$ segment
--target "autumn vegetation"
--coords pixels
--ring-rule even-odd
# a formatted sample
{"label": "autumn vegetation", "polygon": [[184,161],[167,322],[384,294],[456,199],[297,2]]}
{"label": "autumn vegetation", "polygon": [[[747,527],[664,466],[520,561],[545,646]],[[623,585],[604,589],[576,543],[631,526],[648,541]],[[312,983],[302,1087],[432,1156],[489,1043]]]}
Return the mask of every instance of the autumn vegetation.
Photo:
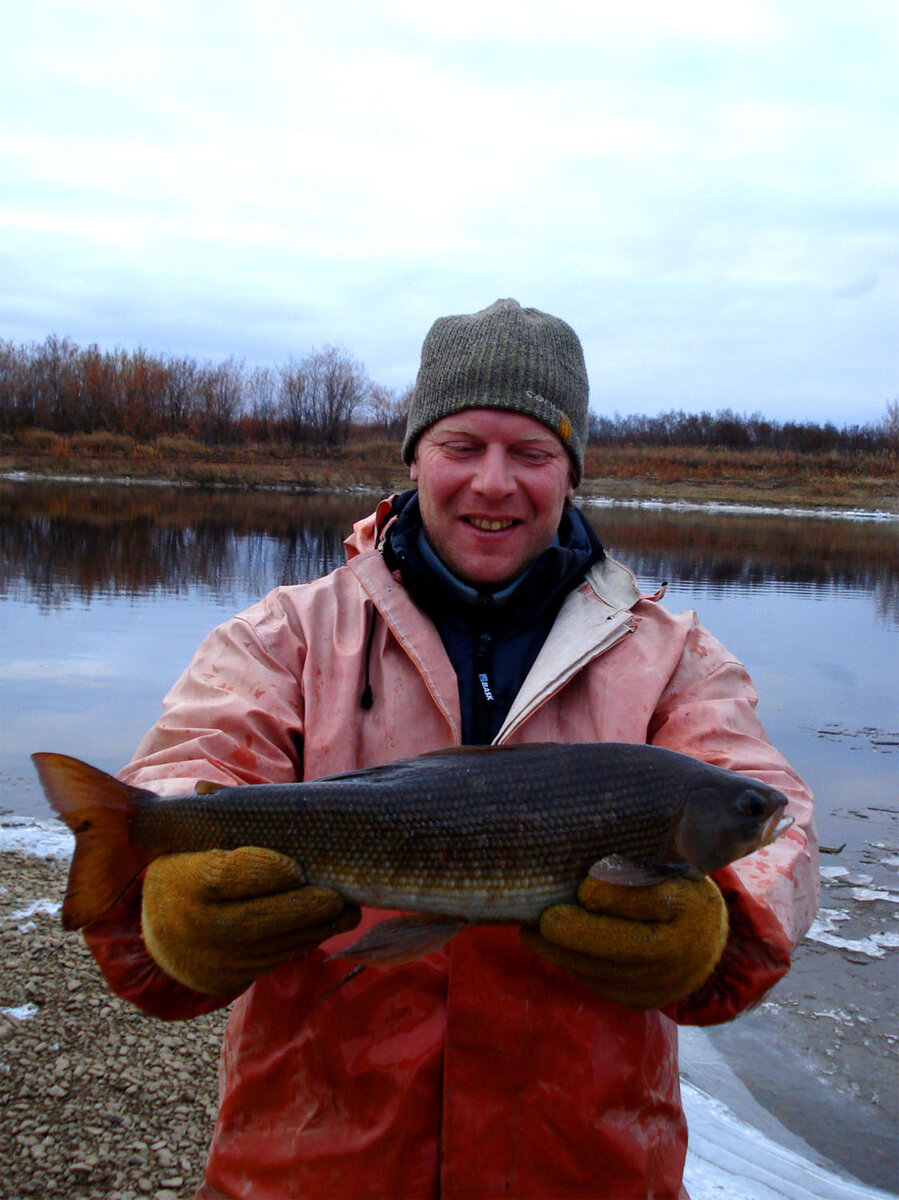
{"label": "autumn vegetation", "polygon": [[[19,345],[0,339],[0,428],[3,470],[40,469],[54,473],[112,474],[203,483],[293,487],[400,486],[405,476],[397,452],[411,396],[411,387],[398,391],[369,380],[363,366],[343,347],[327,346],[275,368],[248,368],[236,360],[206,362],[139,349],[105,351],[51,335],[41,344]],[[723,409],[713,414],[670,411],[653,416],[591,413],[584,490],[617,496],[669,495],[829,504],[895,506],[899,449],[899,400],[893,400],[880,424],[842,426],[776,421]]]}

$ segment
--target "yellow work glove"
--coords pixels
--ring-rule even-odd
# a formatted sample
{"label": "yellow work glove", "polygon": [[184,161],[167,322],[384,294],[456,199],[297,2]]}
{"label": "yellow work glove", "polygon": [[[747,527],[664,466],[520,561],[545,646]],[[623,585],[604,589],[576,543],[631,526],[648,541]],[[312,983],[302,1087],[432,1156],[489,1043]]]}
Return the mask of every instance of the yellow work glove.
{"label": "yellow work glove", "polygon": [[353,928],[359,921],[359,909],[346,905],[337,892],[325,887],[305,886],[294,862],[286,856],[259,847],[243,847],[230,852],[218,850],[162,856],[151,863],[144,876],[142,906],[142,934],[151,956],[168,975],[196,991],[214,995],[234,995],[264,974],[337,933]]}
{"label": "yellow work glove", "polygon": [[676,878],[649,886],[634,887],[604,882],[590,877],[581,884],[578,894],[579,905],[554,905],[543,912],[538,930],[523,926],[521,936],[527,946],[607,998],[634,1009],[657,1009],[686,997],[704,983],[720,960],[728,934],[727,908],[717,885],[707,877],[696,880]]}

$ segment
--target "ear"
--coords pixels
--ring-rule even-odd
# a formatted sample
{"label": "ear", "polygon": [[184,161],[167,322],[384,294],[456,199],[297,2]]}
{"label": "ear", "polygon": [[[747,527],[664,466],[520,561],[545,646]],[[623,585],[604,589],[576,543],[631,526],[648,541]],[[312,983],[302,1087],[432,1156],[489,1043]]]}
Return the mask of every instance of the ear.
{"label": "ear", "polygon": [[417,482],[419,478],[419,472],[417,458],[417,454],[411,463],[409,470],[410,480],[413,482]]}

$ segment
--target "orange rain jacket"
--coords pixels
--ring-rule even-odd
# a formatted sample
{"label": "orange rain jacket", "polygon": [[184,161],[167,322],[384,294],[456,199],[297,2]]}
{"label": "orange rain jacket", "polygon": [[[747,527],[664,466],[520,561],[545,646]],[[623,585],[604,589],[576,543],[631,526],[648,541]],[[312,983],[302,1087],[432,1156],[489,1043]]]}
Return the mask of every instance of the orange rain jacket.
{"label": "orange rain jacket", "polygon": [[[385,915],[365,909],[361,926],[261,978],[235,1001],[225,1037],[220,1072],[220,1108],[200,1197],[289,1197],[681,1197],[687,1132],[679,1097],[676,1023],[722,1023],[757,1002],[788,969],[792,950],[813,919],[818,896],[810,792],[770,744],[755,713],[756,697],[744,668],[688,613],[672,615],[653,597],[641,597],[632,573],[608,557],[570,594],[498,737],[501,742],[614,740],[663,745],[760,778],[786,791],[796,823],[777,843],[715,875],[729,906],[731,930],[722,963],[702,990],[665,1012],[636,1012],[603,999],[526,949],[512,927],[471,928],[438,953],[408,965],[367,970],[329,995],[348,968],[325,957]],[[375,548],[378,524],[390,511],[387,500],[347,539],[348,564],[309,584],[278,589],[210,634],[165,701],[164,712],[121,777],[169,796],[191,790],[199,778],[242,783],[289,781],[378,764],[460,742],[457,681],[433,624],[418,610]],[[89,930],[88,943],[114,989],[150,1014],[177,1020],[222,1006],[222,999],[199,995],[167,977],[149,957],[140,937],[140,883]],[[370,632],[369,673],[375,704],[360,707]]]}

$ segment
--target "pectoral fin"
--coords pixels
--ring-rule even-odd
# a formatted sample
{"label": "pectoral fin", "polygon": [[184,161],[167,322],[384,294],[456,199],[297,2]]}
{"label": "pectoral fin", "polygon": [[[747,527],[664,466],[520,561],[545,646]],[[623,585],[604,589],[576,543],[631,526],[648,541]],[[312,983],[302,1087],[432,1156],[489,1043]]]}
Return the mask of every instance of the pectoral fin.
{"label": "pectoral fin", "polygon": [[351,945],[331,957],[350,959],[364,964],[385,965],[397,965],[413,961],[439,949],[469,923],[459,918],[420,916],[409,916],[389,919],[377,924]]}
{"label": "pectoral fin", "polygon": [[687,874],[690,869],[689,863],[671,863],[641,864],[616,854],[607,856],[593,864],[589,872],[589,876],[602,882],[624,886],[642,887],[652,885],[669,879]]}

